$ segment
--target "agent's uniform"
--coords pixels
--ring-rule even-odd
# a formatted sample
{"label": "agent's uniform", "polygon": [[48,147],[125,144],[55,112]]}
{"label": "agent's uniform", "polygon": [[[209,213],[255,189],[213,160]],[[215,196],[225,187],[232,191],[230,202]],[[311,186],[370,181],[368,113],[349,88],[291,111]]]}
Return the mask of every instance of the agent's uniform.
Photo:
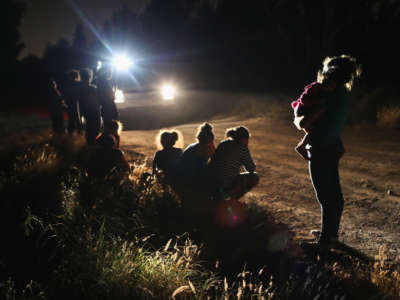
{"label": "agent's uniform", "polygon": [[99,135],[101,123],[100,110],[100,106],[98,102],[98,95],[96,86],[92,85],[93,84],[82,83],[80,87],[79,97],[79,101],[82,113],[86,121],[86,139],[88,144],[95,144],[97,136]]}
{"label": "agent's uniform", "polygon": [[119,120],[119,116],[118,111],[116,105],[114,101],[115,97],[113,88],[111,80],[104,78],[99,78],[96,83],[98,90],[98,100],[101,107],[101,115],[103,119],[104,126],[106,132],[112,120]]}
{"label": "agent's uniform", "polygon": [[79,101],[78,103],[79,97],[80,83],[75,81],[69,80],[64,88],[63,93],[64,99],[67,106],[67,112],[69,120],[68,121],[68,133],[72,134],[76,131],[81,133],[82,129],[82,126],[79,105]]}

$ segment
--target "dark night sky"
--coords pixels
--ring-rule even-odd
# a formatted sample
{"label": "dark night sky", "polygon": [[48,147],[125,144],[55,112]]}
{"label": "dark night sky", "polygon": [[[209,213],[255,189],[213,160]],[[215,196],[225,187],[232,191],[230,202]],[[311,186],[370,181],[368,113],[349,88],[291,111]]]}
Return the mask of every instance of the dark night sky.
{"label": "dark night sky", "polygon": [[[23,20],[20,29],[22,40],[26,47],[21,54],[21,58],[30,53],[41,56],[48,43],[54,43],[63,38],[71,41],[75,28],[78,23],[85,24],[70,5],[70,0],[24,0],[27,4]],[[93,25],[100,26],[107,19],[111,16],[112,12],[125,5],[135,11],[143,10],[146,4],[150,0],[76,0],[75,2],[80,8],[82,12],[86,15]]]}

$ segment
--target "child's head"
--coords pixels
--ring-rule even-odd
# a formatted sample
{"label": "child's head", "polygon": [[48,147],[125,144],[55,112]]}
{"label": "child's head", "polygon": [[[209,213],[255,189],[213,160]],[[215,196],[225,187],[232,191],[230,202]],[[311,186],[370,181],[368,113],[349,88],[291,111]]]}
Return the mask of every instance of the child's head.
{"label": "child's head", "polygon": [[361,75],[361,66],[356,60],[356,59],[348,55],[339,55],[341,56],[326,57],[323,62],[323,67],[318,73],[318,82],[327,82],[332,81],[339,85],[343,85],[349,90],[351,90],[353,85],[354,80]]}
{"label": "child's head", "polygon": [[250,132],[249,131],[246,127],[242,126],[238,126],[233,128],[227,129],[226,134],[227,137],[233,139],[234,141],[238,141],[249,140],[250,136]]}
{"label": "child's head", "polygon": [[179,131],[175,130],[171,131],[167,131],[163,130],[159,132],[159,133],[156,140],[157,146],[158,149],[167,148],[172,148],[175,144],[179,137],[181,135]]}
{"label": "child's head", "polygon": [[208,144],[214,140],[213,127],[211,124],[207,123],[203,123],[203,124],[199,126],[197,133],[197,138],[200,143]]}

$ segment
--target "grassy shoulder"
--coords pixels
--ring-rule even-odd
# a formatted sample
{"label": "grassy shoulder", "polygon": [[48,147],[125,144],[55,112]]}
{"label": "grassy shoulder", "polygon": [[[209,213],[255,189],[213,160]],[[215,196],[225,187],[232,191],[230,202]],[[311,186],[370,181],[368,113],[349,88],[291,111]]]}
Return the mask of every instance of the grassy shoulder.
{"label": "grassy shoulder", "polygon": [[28,134],[31,138],[18,144],[11,143],[3,148],[0,154],[4,159],[0,179],[1,217],[1,232],[3,239],[0,256],[0,296],[5,299],[203,299],[315,299],[329,299],[338,298],[365,299],[373,297],[400,297],[400,278],[398,264],[389,264],[385,259],[384,248],[375,262],[365,263],[345,254],[339,254],[326,258],[314,258],[297,255],[295,246],[290,244],[290,231],[277,224],[272,216],[255,206],[245,207],[246,221],[239,226],[222,226],[184,207],[191,199],[181,199],[150,176],[145,176],[150,167],[142,163],[133,163],[130,171],[123,174],[112,174],[105,180],[89,178],[84,167],[90,149],[85,146],[82,138],[54,138],[46,131]]}

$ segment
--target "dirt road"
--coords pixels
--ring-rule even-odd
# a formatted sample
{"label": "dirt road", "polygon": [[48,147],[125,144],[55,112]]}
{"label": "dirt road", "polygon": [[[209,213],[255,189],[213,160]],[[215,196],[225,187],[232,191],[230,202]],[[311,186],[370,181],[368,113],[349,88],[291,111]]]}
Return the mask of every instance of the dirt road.
{"label": "dirt road", "polygon": [[[340,231],[340,239],[345,243],[360,250],[371,257],[377,256],[380,246],[386,246],[390,259],[400,255],[400,173],[400,138],[374,129],[362,129],[346,128],[343,139],[347,151],[341,162],[340,168],[342,188],[345,199],[345,206]],[[305,238],[310,238],[309,231],[320,227],[320,211],[309,179],[307,162],[299,157],[292,149],[303,135],[288,124],[280,124],[265,118],[237,119],[233,118],[224,118],[210,121],[215,126],[216,144],[223,138],[226,128],[242,124],[248,127],[252,134],[250,148],[260,176],[260,184],[244,197],[243,201],[255,203],[268,211],[279,222],[287,225],[293,233],[291,239],[295,241]],[[124,131],[121,139],[123,148],[128,154],[134,151],[144,154],[151,163],[155,148],[154,139],[158,130]],[[183,133],[185,146],[195,141],[196,129],[199,123],[175,126]]]}

